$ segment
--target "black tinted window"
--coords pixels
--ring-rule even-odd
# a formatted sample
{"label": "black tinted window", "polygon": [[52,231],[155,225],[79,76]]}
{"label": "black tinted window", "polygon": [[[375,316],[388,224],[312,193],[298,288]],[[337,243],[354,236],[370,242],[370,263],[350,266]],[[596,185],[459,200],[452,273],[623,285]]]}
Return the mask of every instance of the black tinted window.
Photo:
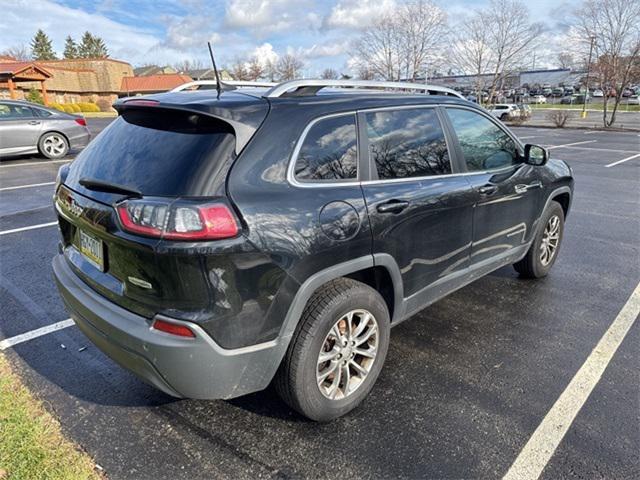
{"label": "black tinted window", "polygon": [[19,105],[9,104],[0,104],[0,119],[10,119],[29,118],[34,116],[32,109],[28,107]]}
{"label": "black tinted window", "polygon": [[391,111],[381,111],[366,114],[367,130],[370,144],[369,149],[376,166],[379,179],[387,179],[439,175],[451,173],[451,165],[443,132],[434,108]]}
{"label": "black tinted window", "polygon": [[468,171],[480,171],[501,168],[520,163],[520,158],[516,144],[508,134],[487,118],[473,111],[449,108],[447,111],[459,141],[467,167]]}
{"label": "black tinted window", "polygon": [[350,115],[342,116],[323,119],[314,124],[308,132],[299,151],[295,166],[295,178],[301,180],[317,181],[322,180],[343,180],[350,179],[355,180],[357,176],[357,149],[355,115]]}
{"label": "black tinted window", "polygon": [[113,122],[85,148],[72,164],[68,178],[70,184],[77,182],[82,178],[89,178],[118,184],[136,189],[147,195],[168,196],[191,195],[207,195],[214,189],[216,181],[220,181],[218,173],[235,155],[235,137],[229,124],[210,117],[188,113],[140,110],[127,112]]}
{"label": "black tinted window", "polygon": [[34,111],[38,117],[48,117],[52,115],[52,113],[46,110],[36,108]]}

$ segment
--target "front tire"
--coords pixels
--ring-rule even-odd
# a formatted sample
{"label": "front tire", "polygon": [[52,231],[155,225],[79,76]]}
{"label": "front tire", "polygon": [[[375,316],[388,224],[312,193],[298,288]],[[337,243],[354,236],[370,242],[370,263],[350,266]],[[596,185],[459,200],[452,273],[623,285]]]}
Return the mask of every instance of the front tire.
{"label": "front tire", "polygon": [[47,158],[52,159],[59,159],[64,157],[69,152],[69,144],[67,139],[62,134],[55,132],[50,132],[43,135],[38,142],[38,147],[41,154]]}
{"label": "front tire", "polygon": [[340,278],[325,285],[310,298],[275,380],[276,389],[283,400],[292,408],[312,420],[326,422],[341,416],[354,409],[370,392],[383,366],[389,343],[389,313],[385,302],[378,292],[367,285],[351,279]]}
{"label": "front tire", "polygon": [[557,258],[563,237],[564,227],[564,212],[561,205],[555,201],[551,201],[547,209],[542,216],[539,230],[530,248],[525,257],[514,265],[515,270],[524,278],[541,278],[547,275]]}

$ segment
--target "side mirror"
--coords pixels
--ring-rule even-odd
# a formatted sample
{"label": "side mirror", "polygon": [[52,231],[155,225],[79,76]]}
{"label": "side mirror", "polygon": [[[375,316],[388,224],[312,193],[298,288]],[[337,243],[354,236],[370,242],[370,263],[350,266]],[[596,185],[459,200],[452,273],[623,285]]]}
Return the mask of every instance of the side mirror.
{"label": "side mirror", "polygon": [[524,155],[525,163],[536,166],[542,166],[546,164],[549,158],[549,152],[547,149],[537,145],[530,144],[526,144],[524,148]]}

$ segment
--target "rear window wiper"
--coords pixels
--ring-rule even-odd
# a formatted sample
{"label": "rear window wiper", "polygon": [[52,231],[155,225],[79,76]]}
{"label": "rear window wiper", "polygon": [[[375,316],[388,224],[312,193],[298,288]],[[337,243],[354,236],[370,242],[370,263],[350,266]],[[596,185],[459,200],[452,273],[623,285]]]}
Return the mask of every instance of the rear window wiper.
{"label": "rear window wiper", "polygon": [[124,194],[129,196],[142,197],[142,193],[138,190],[131,187],[89,178],[82,178],[79,180],[79,184],[90,190]]}

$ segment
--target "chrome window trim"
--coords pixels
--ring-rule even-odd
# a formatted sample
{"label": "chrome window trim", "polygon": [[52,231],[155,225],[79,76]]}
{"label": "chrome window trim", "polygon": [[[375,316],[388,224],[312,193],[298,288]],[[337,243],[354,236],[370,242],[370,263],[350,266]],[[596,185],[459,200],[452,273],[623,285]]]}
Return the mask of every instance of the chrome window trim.
{"label": "chrome window trim", "polygon": [[[357,179],[346,181],[320,181],[310,182],[300,181],[295,178],[295,167],[300,149],[309,131],[317,122],[329,118],[352,115],[356,118],[356,134],[357,132],[357,114],[381,111],[423,108],[459,108],[478,113],[487,118],[505,132],[523,150],[523,143],[507,128],[497,123],[495,118],[487,112],[471,107],[455,104],[423,104],[421,105],[405,105],[382,107],[378,107],[328,114],[315,118],[308,123],[298,140],[288,163],[286,179],[290,185],[301,188],[330,188],[352,186],[376,185],[386,183],[398,183],[447,178],[454,178],[464,176],[480,175],[502,173],[520,168],[524,163],[488,170],[468,172],[459,172],[450,174],[400,178],[396,179],[384,179],[359,181],[360,172],[359,164],[357,170]],[[356,149],[360,149],[358,134],[356,140]],[[448,150],[451,155],[450,147],[447,143]]]}
{"label": "chrome window trim", "polygon": [[[287,168],[287,179],[288,183],[294,186],[305,188],[314,187],[323,187],[356,186],[361,184],[360,179],[359,157],[358,159],[359,146],[357,117],[355,109],[354,111],[334,113],[315,118],[309,122],[298,139]],[[357,163],[356,178],[343,181],[329,180],[331,181],[306,181],[295,179],[295,167],[299,153],[306,138],[311,128],[319,122],[331,118],[345,117],[350,115],[353,116],[356,136],[356,159]]]}

